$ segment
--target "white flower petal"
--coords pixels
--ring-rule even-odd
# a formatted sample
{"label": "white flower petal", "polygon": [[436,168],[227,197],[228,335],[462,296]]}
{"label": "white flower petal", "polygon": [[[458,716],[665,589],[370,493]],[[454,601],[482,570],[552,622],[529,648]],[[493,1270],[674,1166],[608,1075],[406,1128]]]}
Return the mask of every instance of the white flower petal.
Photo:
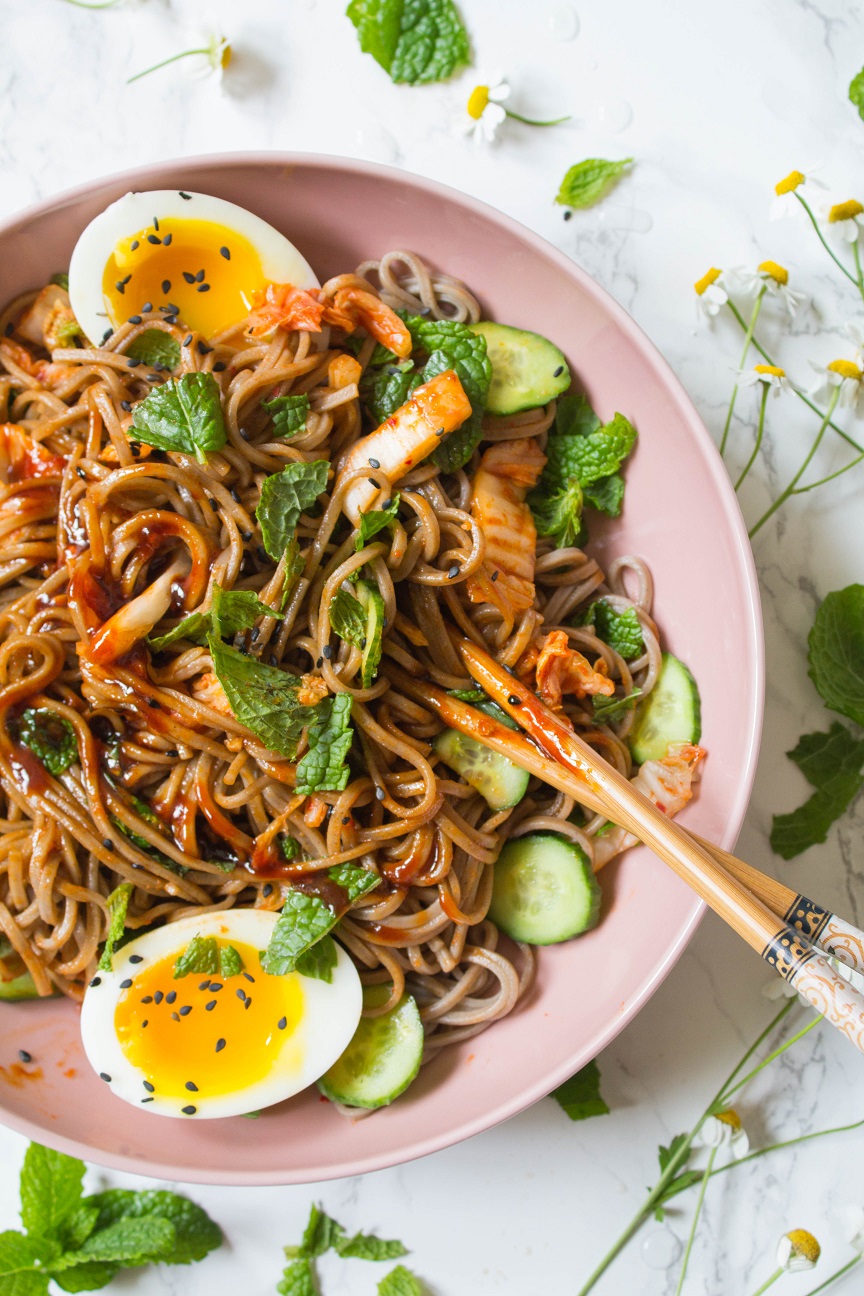
{"label": "white flower petal", "polygon": [[500,103],[508,99],[511,93],[511,87],[506,83],[502,83],[496,86],[490,86],[488,92],[490,101],[496,103]]}
{"label": "white flower petal", "polygon": [[492,133],[506,120],[506,111],[496,103],[489,102],[484,110],[481,119],[485,126],[491,126]]}

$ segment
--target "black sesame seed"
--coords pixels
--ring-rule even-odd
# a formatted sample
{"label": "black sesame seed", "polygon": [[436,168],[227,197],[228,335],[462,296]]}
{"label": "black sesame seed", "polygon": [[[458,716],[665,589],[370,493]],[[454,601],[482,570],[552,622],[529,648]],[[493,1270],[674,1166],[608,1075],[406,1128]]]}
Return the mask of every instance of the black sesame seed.
{"label": "black sesame seed", "polygon": [[182,191],[178,191],[180,197],[185,200],[191,200],[191,195],[187,193]]}
{"label": "black sesame seed", "polygon": [[516,694],[512,694],[508,696],[508,703],[512,706],[516,706],[521,705],[521,700]]}
{"label": "black sesame seed", "polygon": [[247,997],[244,1002],[244,1009],[248,1009],[251,1005],[252,1001],[251,997]]}
{"label": "black sesame seed", "polygon": [[281,1017],[278,1023],[278,1029],[283,1030],[287,1028],[287,1020],[285,1017]]}
{"label": "black sesame seed", "polygon": [[367,478],[368,485],[369,484],[373,486],[376,486],[377,484],[374,478]]}
{"label": "black sesame seed", "polygon": [[189,346],[193,339],[193,335],[191,334],[187,334],[183,341],[183,346]]}
{"label": "black sesame seed", "polygon": [[211,509],[216,513],[219,509],[219,504],[217,500],[211,497],[209,501]]}
{"label": "black sesame seed", "polygon": [[100,1079],[107,1083],[111,1083],[111,1077],[108,1073],[100,1072],[99,1075]]}
{"label": "black sesame seed", "polygon": [[126,412],[130,412],[132,407],[131,402],[123,399],[120,403],[121,408]]}
{"label": "black sesame seed", "polygon": [[367,640],[365,636],[360,640],[360,645],[361,651],[365,651],[366,646],[367,644]]}
{"label": "black sesame seed", "polygon": [[171,758],[176,758],[179,756],[179,752],[175,749],[172,749],[165,752],[166,757]]}
{"label": "black sesame seed", "polygon": [[328,644],[322,650],[322,655],[325,660],[331,660],[333,655],[333,651],[332,646]]}
{"label": "black sesame seed", "polygon": [[553,377],[558,378],[564,371],[564,366],[560,364],[553,372]]}
{"label": "black sesame seed", "polygon": [[103,334],[101,341],[104,344],[112,335],[113,330],[111,328],[107,328]]}
{"label": "black sesame seed", "polygon": [[445,434],[445,430],[446,429],[442,428],[438,430],[435,432],[436,437],[441,437]]}
{"label": "black sesame seed", "polygon": [[248,543],[253,537],[253,531],[244,531],[240,533],[243,541]]}
{"label": "black sesame seed", "polygon": [[154,234],[146,235],[148,242],[154,245],[161,245],[162,241],[159,237]]}
{"label": "black sesame seed", "polygon": [[499,574],[497,570],[492,573],[491,579],[492,581],[493,582],[497,581],[498,577]]}
{"label": "black sesame seed", "polygon": [[212,351],[214,347],[212,347],[202,340],[199,340],[197,344],[197,349],[200,355],[204,356]]}
{"label": "black sesame seed", "polygon": [[266,883],[262,891],[263,898],[268,898],[273,892],[273,887],[271,883]]}
{"label": "black sesame seed", "polygon": [[153,224],[154,230],[159,231],[159,225],[158,218],[154,217],[153,222]]}
{"label": "black sesame seed", "polygon": [[222,1051],[226,1045],[226,1041],[224,1038],[220,1038],[216,1043],[215,1050],[217,1053]]}
{"label": "black sesame seed", "polygon": [[172,326],[177,324],[177,313],[172,313],[164,316],[164,322],[165,322]]}
{"label": "black sesame seed", "polygon": [[242,988],[238,988],[236,992],[237,997],[244,1001],[246,1000],[246,991]]}
{"label": "black sesame seed", "polygon": [[94,976],[89,983],[91,987],[95,987],[101,984],[101,978],[97,976]]}
{"label": "black sesame seed", "polygon": [[163,241],[163,245],[167,247],[172,243],[173,236],[170,232],[164,235]]}
{"label": "black sesame seed", "polygon": [[23,1064],[28,1064],[32,1062],[32,1055],[27,1051],[21,1048],[18,1052],[19,1059]]}
{"label": "black sesame seed", "polygon": [[189,1091],[194,1092],[198,1092],[198,1086],[194,1082],[188,1081],[185,1084],[185,1088]]}
{"label": "black sesame seed", "polygon": [[180,313],[180,309],[179,305],[172,303],[168,303],[167,310],[168,314],[177,315]]}
{"label": "black sesame seed", "polygon": [[250,634],[250,642],[255,644],[260,636],[261,630],[260,626],[254,626]]}
{"label": "black sesame seed", "polygon": [[278,665],[278,658],[276,652],[271,652],[269,659],[269,663],[272,667]]}
{"label": "black sesame seed", "polygon": [[226,260],[230,260],[230,251],[227,246],[222,246],[220,249],[220,253]]}
{"label": "black sesame seed", "polygon": [[172,1004],[176,1001],[177,997],[177,991],[172,989],[167,993],[166,998],[166,1003]]}
{"label": "black sesame seed", "polygon": [[195,275],[196,274],[184,271],[182,272],[184,280],[189,284],[195,283]]}
{"label": "black sesame seed", "polygon": [[148,698],[148,704],[151,708],[155,709],[159,709],[160,705],[159,701],[154,698]]}
{"label": "black sesame seed", "polygon": [[143,1028],[147,1028],[148,1024],[149,1026],[149,1022],[147,1019],[143,1020],[141,1024]]}
{"label": "black sesame seed", "polygon": [[248,431],[245,427],[240,427],[238,430],[241,437],[244,441],[248,441],[250,439],[250,435]]}
{"label": "black sesame seed", "polygon": [[114,842],[109,838],[105,838],[107,839],[103,839],[102,845],[106,850],[113,851],[114,847]]}
{"label": "black sesame seed", "polygon": [[121,295],[125,294],[125,285],[122,280],[115,283],[115,288],[117,292]]}
{"label": "black sesame seed", "polygon": [[388,498],[382,505],[382,510],[386,511],[392,507],[393,503],[392,498]]}
{"label": "black sesame seed", "polygon": [[167,279],[162,281],[162,285],[161,286],[163,293],[167,295],[171,289],[171,281]]}
{"label": "black sesame seed", "polygon": [[568,209],[564,212],[563,219],[568,222],[572,217],[572,211]]}
{"label": "black sesame seed", "polygon": [[453,563],[448,571],[448,578],[452,580],[456,578],[459,574],[460,569],[458,563]]}
{"label": "black sesame seed", "polygon": [[180,1020],[180,1016],[178,1012],[174,1011],[171,1015],[172,1020],[179,1022]]}
{"label": "black sesame seed", "polygon": [[191,1013],[192,1009],[192,1005],[185,1005],[179,1009],[180,1017],[187,1016]]}
{"label": "black sesame seed", "polygon": [[209,980],[206,980],[201,983],[200,982],[198,987],[200,991],[204,991],[209,989],[210,984]]}
{"label": "black sesame seed", "polygon": [[201,269],[194,275],[193,282],[201,283],[204,279],[205,273],[204,269]]}
{"label": "black sesame seed", "polygon": [[226,366],[225,362],[218,361],[213,364],[213,372],[221,372],[225,370],[227,366]]}
{"label": "black sesame seed", "polygon": [[205,1011],[210,1011],[216,1007],[217,1002],[215,999],[208,1002],[205,1006]]}
{"label": "black sesame seed", "polygon": [[153,367],[156,373],[161,373],[169,367],[163,365],[158,362],[154,362]]}
{"label": "black sesame seed", "polygon": [[248,982],[255,983],[255,977],[247,971],[243,971],[242,975]]}
{"label": "black sesame seed", "polygon": [[147,995],[142,998],[141,1002],[144,1004],[149,1004],[153,1002],[153,995]]}
{"label": "black sesame seed", "polygon": [[192,1115],[196,1114],[197,1108],[193,1105],[184,1106],[181,1110],[183,1114]]}
{"label": "black sesame seed", "polygon": [[269,561],[269,557],[261,544],[256,547],[256,553],[259,559],[263,563]]}
{"label": "black sesame seed", "polygon": [[223,983],[215,982],[210,982],[210,988],[211,992],[216,992],[220,991],[223,987]]}
{"label": "black sesame seed", "polygon": [[152,312],[153,308],[152,303],[148,301],[149,302],[145,302],[141,308],[142,315]]}
{"label": "black sesame seed", "polygon": [[128,367],[133,368],[138,367],[140,361],[136,360],[134,356],[126,357]]}
{"label": "black sesame seed", "polygon": [[316,669],[320,669],[322,667],[324,658],[321,655],[316,661]]}
{"label": "black sesame seed", "polygon": [[148,1093],[152,1093],[155,1092],[155,1087],[150,1081],[143,1081],[143,1086]]}
{"label": "black sesame seed", "polygon": [[385,799],[386,795],[386,792],[384,788],[380,786],[377,786],[375,796],[376,794],[376,799],[380,801]]}
{"label": "black sesame seed", "polygon": [[236,487],[231,487],[229,492],[232,498],[236,503],[241,504],[241,498],[238,491]]}
{"label": "black sesame seed", "polygon": [[162,1003],[164,998],[164,994],[161,990],[157,990],[154,995],[154,1001],[157,1005]]}
{"label": "black sesame seed", "polygon": [[128,989],[132,987],[133,981],[131,978],[125,978],[120,984],[120,989]]}
{"label": "black sesame seed", "polygon": [[374,469],[380,469],[380,461],[375,458],[370,457],[368,460],[369,465]]}
{"label": "black sesame seed", "polygon": [[129,247],[131,251],[137,250],[141,243],[137,240],[134,240]]}
{"label": "black sesame seed", "polygon": [[153,1102],[154,1100],[152,1096],[148,1096],[143,1098],[140,1100],[142,1104],[149,1103]]}

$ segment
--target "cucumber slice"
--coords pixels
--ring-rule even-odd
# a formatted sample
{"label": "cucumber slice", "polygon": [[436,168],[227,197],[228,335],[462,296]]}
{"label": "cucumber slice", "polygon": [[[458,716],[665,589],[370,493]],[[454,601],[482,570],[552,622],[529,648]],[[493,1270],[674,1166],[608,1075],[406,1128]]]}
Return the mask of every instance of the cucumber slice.
{"label": "cucumber slice", "polygon": [[697,685],[686,665],[670,653],[664,653],[659,679],[646,699],[637,705],[635,721],[629,737],[630,750],[636,764],[642,765],[646,760],[663,760],[671,743],[698,742],[701,736],[701,703]]}
{"label": "cucumber slice", "polygon": [[598,922],[602,894],[588,857],[579,845],[566,838],[552,833],[534,833],[506,842],[494,867],[493,894],[488,916],[501,930],[514,939],[534,945],[548,945],[562,942],[593,928]]}
{"label": "cucumber slice", "polygon": [[[444,762],[459,774],[482,795],[492,810],[502,810],[517,805],[525,795],[530,777],[528,773],[501,754],[491,750],[478,741],[456,730],[447,728],[434,739],[434,749]],[[492,701],[477,704],[477,709],[493,717],[509,728],[518,728],[511,718]]]}
{"label": "cucumber slice", "polygon": [[384,622],[384,601],[376,583],[360,580],[357,585],[357,596],[366,613],[365,646],[362,651],[361,677],[362,687],[367,689],[374,682],[381,659]]}
{"label": "cucumber slice", "polygon": [[19,1001],[33,999],[40,997],[29,971],[11,980],[0,980],[0,1001]]}
{"label": "cucumber slice", "polygon": [[[348,1047],[338,1060],[318,1081],[319,1090],[330,1100],[361,1108],[375,1109],[389,1104],[409,1086],[419,1071],[424,1047],[424,1032],[416,1002],[410,994],[404,994],[396,1006],[383,1016],[362,1018]],[[389,995],[389,987],[384,984],[364,988],[364,1005],[370,1008],[382,1004]]]}
{"label": "cucumber slice", "polygon": [[554,344],[540,334],[489,321],[481,321],[470,326],[473,332],[486,338],[488,356],[492,369],[492,377],[486,407],[491,414],[506,415],[545,404],[568,388],[572,379],[564,355]]}

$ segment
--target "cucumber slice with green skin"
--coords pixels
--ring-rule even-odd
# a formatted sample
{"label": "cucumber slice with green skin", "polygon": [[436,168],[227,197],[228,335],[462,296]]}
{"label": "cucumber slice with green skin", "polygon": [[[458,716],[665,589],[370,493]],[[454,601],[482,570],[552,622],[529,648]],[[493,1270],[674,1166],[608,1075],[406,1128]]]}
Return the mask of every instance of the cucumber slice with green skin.
{"label": "cucumber slice with green skin", "polygon": [[16,978],[5,981],[0,979],[0,1002],[7,1001],[20,1001],[34,999],[40,997],[32,978],[28,971]]}
{"label": "cucumber slice with green skin", "polygon": [[[494,812],[516,806],[525,795],[530,777],[528,773],[501,754],[491,750],[478,741],[456,730],[447,728],[434,739],[434,749],[441,759],[481,794]],[[491,716],[509,728],[517,729],[516,724],[492,701],[477,704],[477,709]]]}
{"label": "cucumber slice with green skin", "polygon": [[562,942],[590,930],[598,923],[602,894],[588,857],[579,845],[565,837],[551,833],[534,833],[506,842],[494,867],[493,894],[488,916],[504,932],[513,939],[535,945],[548,945]]}
{"label": "cucumber slice with green skin", "polygon": [[[348,1047],[337,1061],[318,1081],[318,1088],[329,1100],[356,1107],[376,1109],[387,1105],[404,1092],[418,1073],[423,1055],[424,1032],[417,1004],[411,995],[404,994],[396,1006],[383,1016],[362,1018]],[[389,998],[390,986],[378,985],[364,988],[364,1006],[376,1007]]]}
{"label": "cucumber slice with green skin", "polygon": [[536,333],[489,321],[482,321],[470,326],[473,332],[484,337],[487,344],[487,354],[493,371],[486,407],[491,414],[506,415],[545,404],[566,390],[571,383],[571,375],[564,355],[551,341]]}
{"label": "cucumber slice with green skin", "polygon": [[356,594],[366,613],[365,645],[362,651],[361,680],[363,689],[370,687],[376,677],[381,656],[384,621],[384,601],[376,583],[362,580],[357,583]]}
{"label": "cucumber slice with green skin", "polygon": [[669,745],[675,743],[697,743],[701,736],[701,705],[698,687],[686,665],[670,653],[664,653],[659,679],[645,700],[637,705],[635,721],[629,737],[630,750],[635,763],[639,766],[648,760],[661,760],[666,756]]}

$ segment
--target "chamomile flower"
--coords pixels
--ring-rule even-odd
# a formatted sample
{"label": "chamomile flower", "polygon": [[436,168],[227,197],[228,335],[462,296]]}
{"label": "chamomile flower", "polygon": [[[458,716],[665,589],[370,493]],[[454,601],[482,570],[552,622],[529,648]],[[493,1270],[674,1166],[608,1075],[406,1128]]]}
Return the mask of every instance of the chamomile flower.
{"label": "chamomile flower", "polygon": [[843,358],[833,360],[824,366],[811,363],[811,367],[818,373],[819,379],[810,393],[813,399],[824,401],[831,397],[833,389],[839,388],[839,397],[837,403],[844,408],[857,409],[862,396],[862,380],[864,380],[864,369],[856,361]]}
{"label": "chamomile flower", "polygon": [[220,81],[232,58],[232,47],[228,39],[220,33],[213,32],[205,35],[199,45],[169,57],[129,78],[127,84],[134,82],[160,69],[184,59],[196,59],[195,72],[203,76],[215,76],[216,80]]}
{"label": "chamomile flower", "polygon": [[776,1260],[779,1269],[790,1273],[806,1271],[815,1267],[821,1255],[821,1247],[817,1239],[809,1231],[802,1229],[793,1229],[783,1235],[778,1244]]}
{"label": "chamomile flower", "polygon": [[728,1147],[734,1160],[742,1160],[749,1151],[749,1139],[737,1112],[731,1108],[706,1118],[699,1135],[699,1142],[705,1147],[717,1149]]}
{"label": "chamomile flower", "polygon": [[510,87],[499,70],[484,77],[480,73],[480,83],[473,85],[456,126],[458,134],[471,138],[476,145],[494,142],[497,131],[507,118],[507,112],[502,105],[510,97]]}
{"label": "chamomile flower", "polygon": [[772,260],[766,260],[759,264],[755,271],[739,267],[733,268],[730,272],[730,277],[735,286],[751,296],[755,296],[758,291],[764,287],[768,295],[780,300],[792,319],[799,305],[806,301],[806,295],[791,289],[789,285],[789,272],[785,267]]}
{"label": "chamomile flower", "polygon": [[774,187],[774,195],[770,210],[770,219],[775,220],[803,213],[799,204],[793,201],[792,195],[796,193],[803,197],[811,196],[808,191],[815,187],[823,190],[827,187],[822,181],[815,177],[814,173],[821,169],[822,163],[817,163],[803,171],[795,169],[776,183]]}
{"label": "chamomile flower", "polygon": [[693,286],[698,298],[698,304],[703,313],[710,318],[716,316],[729,299],[726,289],[721,281],[723,273],[720,269],[712,267],[699,279],[695,282]]}
{"label": "chamomile flower", "polygon": [[836,203],[825,202],[821,206],[820,213],[829,231],[850,244],[857,242],[864,224],[864,205],[857,199],[852,198]]}
{"label": "chamomile flower", "polygon": [[774,397],[780,396],[781,391],[788,392],[794,390],[785,372],[781,367],[764,364],[758,364],[749,369],[737,370],[737,379],[739,387],[754,387],[761,384],[772,389]]}

